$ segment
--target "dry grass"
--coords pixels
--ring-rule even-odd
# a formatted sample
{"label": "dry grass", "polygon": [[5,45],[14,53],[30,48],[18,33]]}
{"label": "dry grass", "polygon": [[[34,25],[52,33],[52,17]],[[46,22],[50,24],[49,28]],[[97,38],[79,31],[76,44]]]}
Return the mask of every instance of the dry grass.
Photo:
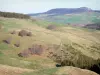
{"label": "dry grass", "polygon": [[55,73],[58,75],[99,75],[91,71],[83,69],[73,67],[69,66],[65,67],[59,68],[57,72]]}
{"label": "dry grass", "polygon": [[[1,23],[5,30],[6,28],[7,30],[7,32],[4,30],[0,31],[0,46],[1,44],[0,52],[4,53],[3,54],[8,56],[12,58],[16,58],[29,61],[35,62],[35,65],[38,65],[38,69],[42,67],[39,67],[40,64],[43,67],[41,68],[46,67],[46,68],[51,66],[49,65],[53,65],[53,68],[55,63],[53,62],[47,62],[52,60],[44,60],[45,56],[47,56],[48,50],[46,50],[44,54],[37,59],[37,56],[29,56],[31,57],[24,59],[25,58],[20,58],[16,55],[25,49],[29,48],[30,47],[34,44],[38,44],[47,46],[47,47],[51,45],[60,45],[61,43],[67,45],[69,45],[74,48],[76,52],[79,52],[86,56],[90,57],[94,59],[96,59],[100,58],[100,31],[95,31],[78,28],[68,27],[57,27],[57,29],[53,30],[54,31],[50,30],[49,30],[40,26],[37,26],[39,25],[35,22],[30,21],[32,20],[25,20],[10,18],[12,19],[8,18],[1,18],[0,16],[0,25]],[[17,32],[15,35],[10,34],[9,32],[14,30],[19,31],[23,29],[29,31],[31,31],[33,35],[32,37],[27,37],[29,36],[22,37],[18,36]],[[12,37],[12,40],[10,45],[7,45],[7,48],[9,49],[4,50],[5,48],[3,50],[2,45],[6,46],[4,45],[6,44],[2,44],[2,40],[9,37]],[[52,50],[52,49],[50,50],[59,55],[61,54],[61,50],[54,49]],[[16,48],[14,45],[14,44],[19,41],[20,43],[20,47]],[[69,52],[72,50],[70,49],[64,49],[65,52]],[[8,64],[8,63],[8,62],[5,62],[5,64]],[[32,66],[28,66],[33,68],[35,68]],[[45,61],[46,61],[44,65],[43,62]],[[12,64],[11,63],[10,61],[9,64]],[[72,51],[73,53],[73,50]]]}
{"label": "dry grass", "polygon": [[0,75],[18,75],[25,72],[32,72],[34,70],[22,68],[9,66],[7,65],[1,65],[0,63]]}

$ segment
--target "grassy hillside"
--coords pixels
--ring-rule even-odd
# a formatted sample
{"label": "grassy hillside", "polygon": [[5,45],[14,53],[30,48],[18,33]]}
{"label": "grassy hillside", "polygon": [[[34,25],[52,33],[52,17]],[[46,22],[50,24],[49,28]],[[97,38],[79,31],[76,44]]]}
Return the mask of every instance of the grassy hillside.
{"label": "grassy hillside", "polygon": [[[89,24],[90,23],[91,24],[91,23],[97,23],[100,22],[100,13],[97,13],[97,12],[85,12],[85,13],[79,13],[79,14],[64,14],[64,15],[53,15],[53,16],[49,14],[37,15],[37,16],[35,16],[36,18],[40,18],[44,20],[51,21],[51,22],[63,23],[63,24],[71,23],[71,24]],[[33,17],[34,17],[34,16]]]}
{"label": "grassy hillside", "polygon": [[[89,30],[82,28],[74,28],[69,26],[63,27],[65,26],[59,27],[58,25],[55,29],[51,30],[45,28],[50,24],[55,24],[53,23],[45,22],[38,20],[17,19],[11,18],[6,18],[0,17],[0,24],[2,27],[0,30],[0,64],[4,65],[8,65],[14,67],[18,67],[26,69],[30,69],[35,70],[35,72],[31,74],[37,75],[41,74],[42,75],[46,74],[47,75],[51,75],[55,73],[58,69],[55,65],[60,62],[56,62],[54,61],[58,61],[56,56],[59,56],[61,57],[60,61],[69,60],[70,58],[72,61],[73,62],[80,61],[82,61],[77,59],[81,56],[78,55],[84,55],[83,59],[87,58],[88,57],[94,60],[96,60],[100,58],[100,31],[96,30]],[[33,44],[38,44],[43,46],[44,52],[43,51],[42,55],[30,55],[30,56],[26,58],[22,57],[20,57],[17,55],[25,49],[29,49],[28,48],[32,47]],[[18,32],[23,29],[32,32],[33,35],[31,37],[27,36],[23,36],[25,37],[18,36]],[[11,38],[10,44],[7,44],[2,41],[9,38]],[[20,46],[18,47],[14,46],[18,41],[20,44]],[[14,29],[16,32],[16,34],[11,34],[11,33]],[[50,56],[50,53],[56,54],[57,55],[55,56],[51,54]],[[27,73],[24,75],[32,75]],[[64,53],[60,53],[63,51],[64,51]],[[66,58],[66,53],[68,54]],[[61,74],[64,75],[68,75],[66,74]],[[83,64],[84,66],[84,62],[82,62]],[[74,59],[71,59],[72,57]],[[80,62],[78,63],[82,64]],[[75,60],[74,58],[75,56]],[[77,65],[76,66],[77,68]]]}

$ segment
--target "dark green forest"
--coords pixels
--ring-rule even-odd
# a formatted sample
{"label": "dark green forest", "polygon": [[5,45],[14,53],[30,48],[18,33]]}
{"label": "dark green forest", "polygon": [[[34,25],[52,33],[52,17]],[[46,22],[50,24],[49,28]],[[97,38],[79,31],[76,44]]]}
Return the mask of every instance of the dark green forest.
{"label": "dark green forest", "polygon": [[31,17],[25,14],[17,13],[11,12],[13,13],[9,12],[4,12],[0,11],[0,15],[1,17],[14,18],[27,19],[28,19],[30,18]]}

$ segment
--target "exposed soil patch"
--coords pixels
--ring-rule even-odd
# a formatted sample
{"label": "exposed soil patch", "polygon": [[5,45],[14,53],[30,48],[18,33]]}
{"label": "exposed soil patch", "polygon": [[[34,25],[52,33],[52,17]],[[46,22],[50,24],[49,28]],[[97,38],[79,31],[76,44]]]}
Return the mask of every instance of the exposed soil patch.
{"label": "exposed soil patch", "polygon": [[15,67],[13,67],[5,65],[0,65],[0,75],[16,75],[20,74],[24,72],[32,72],[34,70],[21,68]]}

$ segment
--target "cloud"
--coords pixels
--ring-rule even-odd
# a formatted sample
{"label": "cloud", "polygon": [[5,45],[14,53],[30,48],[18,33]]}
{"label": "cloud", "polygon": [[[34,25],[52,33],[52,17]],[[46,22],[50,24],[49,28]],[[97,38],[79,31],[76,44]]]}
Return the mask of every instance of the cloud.
{"label": "cloud", "polygon": [[0,0],[0,10],[3,11],[17,12],[22,13],[34,13],[47,11],[47,10],[55,8],[71,8],[86,7],[84,6],[94,9],[100,9],[99,4],[100,6],[100,0]]}

